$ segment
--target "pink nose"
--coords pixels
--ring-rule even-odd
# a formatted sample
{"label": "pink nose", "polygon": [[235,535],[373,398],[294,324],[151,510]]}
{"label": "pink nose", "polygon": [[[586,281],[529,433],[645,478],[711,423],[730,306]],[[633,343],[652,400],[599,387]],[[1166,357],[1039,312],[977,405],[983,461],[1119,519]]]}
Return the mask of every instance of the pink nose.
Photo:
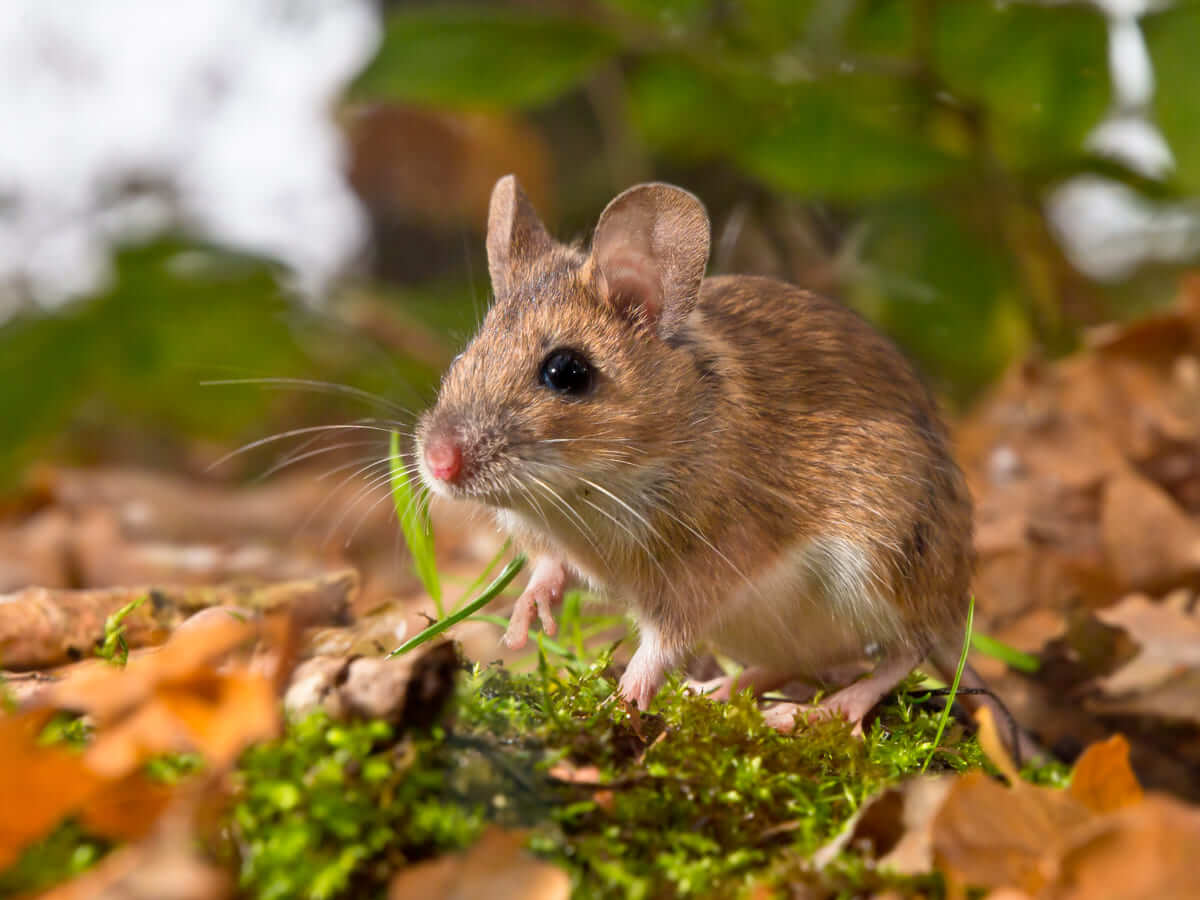
{"label": "pink nose", "polygon": [[452,437],[439,437],[431,440],[426,446],[424,451],[425,461],[430,473],[436,478],[440,480],[453,483],[461,475],[463,466],[462,449]]}

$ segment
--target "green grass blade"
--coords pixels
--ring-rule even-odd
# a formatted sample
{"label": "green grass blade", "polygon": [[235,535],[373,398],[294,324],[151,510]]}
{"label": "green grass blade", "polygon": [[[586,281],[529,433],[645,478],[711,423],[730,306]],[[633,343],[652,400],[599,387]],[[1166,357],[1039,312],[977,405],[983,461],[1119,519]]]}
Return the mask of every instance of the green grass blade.
{"label": "green grass blade", "polygon": [[452,614],[438,620],[391,652],[389,658],[404,654],[436,637],[451,627],[472,616],[494,599],[506,588],[525,565],[527,559],[523,554],[512,560],[492,583],[475,599],[468,603]]}
{"label": "green grass blade", "polygon": [[428,511],[428,499],[418,500],[399,451],[399,434],[393,430],[389,444],[389,458],[392,498],[402,532],[413,559],[416,573],[432,599],[439,619],[444,617],[443,599],[434,550],[433,531]]}
{"label": "green grass blade", "polygon": [[1041,662],[1038,657],[1021,651],[983,633],[973,633],[972,638],[972,647],[980,652],[993,657],[1003,662],[1015,670],[1030,674],[1035,673],[1040,669]]}
{"label": "green grass blade", "polygon": [[479,574],[463,592],[460,599],[469,596],[480,589],[490,575],[503,559],[510,552],[511,546],[511,539],[507,539],[502,546]]}
{"label": "green grass blade", "polygon": [[940,717],[933,747],[921,767],[920,772],[924,773],[940,745],[960,683],[962,674],[966,664],[973,632],[974,595],[970,598],[963,642],[958,663],[945,706]]}

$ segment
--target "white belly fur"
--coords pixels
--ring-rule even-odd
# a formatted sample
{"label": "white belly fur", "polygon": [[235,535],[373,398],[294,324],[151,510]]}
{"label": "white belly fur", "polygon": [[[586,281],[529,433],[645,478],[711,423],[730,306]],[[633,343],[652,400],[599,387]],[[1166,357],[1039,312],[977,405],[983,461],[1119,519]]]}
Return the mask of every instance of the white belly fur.
{"label": "white belly fur", "polygon": [[810,540],[788,552],[769,570],[757,577],[724,607],[726,612],[709,638],[721,652],[744,664],[799,674],[815,674],[832,665],[862,658],[868,643],[890,643],[904,635],[904,625],[887,595],[887,586],[871,571],[870,558],[859,546],[839,537]]}

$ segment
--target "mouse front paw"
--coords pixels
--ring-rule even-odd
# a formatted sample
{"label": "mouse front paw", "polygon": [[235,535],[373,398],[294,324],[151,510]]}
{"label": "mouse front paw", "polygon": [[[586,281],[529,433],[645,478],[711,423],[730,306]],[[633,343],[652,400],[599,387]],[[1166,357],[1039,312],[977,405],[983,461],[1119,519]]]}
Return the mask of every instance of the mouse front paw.
{"label": "mouse front paw", "polygon": [[527,586],[515,603],[503,641],[506,646],[514,650],[523,648],[527,642],[529,631],[535,615],[540,619],[544,633],[553,636],[557,629],[552,607],[561,601],[568,584],[568,574],[562,562],[550,557],[540,557],[535,564]]}

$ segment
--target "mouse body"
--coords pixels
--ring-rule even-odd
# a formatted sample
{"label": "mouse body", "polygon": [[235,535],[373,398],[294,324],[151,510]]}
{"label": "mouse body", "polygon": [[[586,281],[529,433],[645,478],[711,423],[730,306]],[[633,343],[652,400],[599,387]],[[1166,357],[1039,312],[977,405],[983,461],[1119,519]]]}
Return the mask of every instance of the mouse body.
{"label": "mouse body", "polygon": [[[522,646],[536,612],[552,632],[551,606],[574,578],[629,608],[641,640],[619,687],[626,700],[645,709],[669,673],[705,641],[747,667],[739,678],[711,681],[703,689],[723,697],[736,685],[762,690],[872,655],[875,672],[831,695],[822,706],[859,724],[871,707],[925,656],[961,640],[972,567],[972,503],[931,394],[897,347],[851,309],[776,279],[732,275],[704,278],[711,234],[707,213],[694,195],[668,184],[641,184],[617,196],[602,213],[588,250],[552,239],[511,175],[493,189],[486,246],[495,299],[479,331],[445,374],[436,405],[419,422],[417,456],[423,481],[436,494],[483,505],[535,562],[528,586],[517,603],[505,641]],[[798,708],[773,710],[773,724],[790,728]]]}

